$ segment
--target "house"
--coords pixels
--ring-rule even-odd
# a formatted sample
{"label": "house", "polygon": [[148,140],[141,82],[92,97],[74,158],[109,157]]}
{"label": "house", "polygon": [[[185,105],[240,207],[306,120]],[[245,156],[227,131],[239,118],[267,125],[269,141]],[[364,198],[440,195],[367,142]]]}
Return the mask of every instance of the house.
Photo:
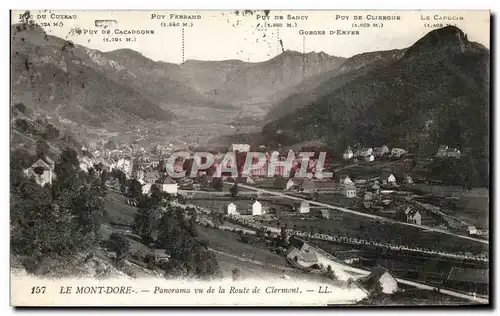
{"label": "house", "polygon": [[361,155],[359,156],[366,157],[372,155],[373,151],[373,148],[369,147],[363,147],[361,150]]}
{"label": "house", "polygon": [[302,201],[298,209],[298,210],[300,214],[305,214],[310,213],[310,205],[306,200]]}
{"label": "house", "polygon": [[168,176],[162,181],[161,186],[161,190],[164,192],[169,193],[167,194],[177,195],[178,191],[178,186],[177,182],[173,180],[170,176]]}
{"label": "house", "polygon": [[256,201],[252,204],[252,215],[254,216],[258,216],[263,214],[262,211],[262,206],[260,202]]}
{"label": "house", "polygon": [[250,145],[246,144],[233,144],[231,145],[231,149],[230,151],[234,152],[238,151],[239,152],[249,152],[250,150]]}
{"label": "house", "polygon": [[387,172],[383,172],[380,177],[379,179],[383,185],[391,186],[396,185],[396,180],[395,176],[391,173]]}
{"label": "house", "polygon": [[461,151],[456,148],[448,148],[448,150],[446,152],[446,156],[450,158],[453,158],[460,159],[461,155]]}
{"label": "house", "polygon": [[467,230],[468,235],[486,236],[489,234],[489,230],[486,228],[479,228],[475,226],[469,226],[468,225]]}
{"label": "house", "polygon": [[290,178],[286,183],[286,187],[285,185],[286,190],[290,190],[296,186],[295,181],[294,183],[293,179]]}
{"label": "house", "polygon": [[468,235],[477,235],[477,230],[475,226],[469,226],[468,225],[467,230]]}
{"label": "house", "polygon": [[414,183],[412,178],[410,176],[406,176],[404,180],[403,181],[404,184],[408,185],[412,185]]}
{"label": "house", "polygon": [[152,257],[153,256],[155,263],[156,264],[163,263],[161,262],[166,262],[170,260],[170,255],[167,254],[165,249],[154,249],[151,253]]}
{"label": "house", "polygon": [[295,267],[302,269],[319,268],[319,261],[315,250],[302,240],[294,237],[289,239],[290,245],[288,252],[286,257],[287,261]]}
{"label": "house", "polygon": [[328,209],[322,209],[320,210],[321,214],[321,217],[324,219],[330,219],[330,210]]}
{"label": "house", "polygon": [[351,177],[347,176],[343,179],[341,179],[341,185],[354,185],[354,182],[349,178]]}
{"label": "house", "polygon": [[96,161],[97,164],[102,164],[102,169],[100,170],[108,170],[106,171],[110,172],[112,171],[111,166],[113,162],[111,162],[108,160],[103,158],[100,158],[96,159]]}
{"label": "house", "polygon": [[358,279],[358,283],[366,290],[369,292],[373,291],[376,283],[379,283],[381,287],[383,293],[388,294],[392,294],[396,292],[398,288],[397,280],[390,272],[381,266],[377,266],[377,267],[373,269],[369,275]]}
{"label": "house", "polygon": [[133,163],[128,159],[123,158],[119,158],[115,164],[111,165],[111,169],[116,169],[120,170],[125,173],[126,177],[130,177],[132,173]]}
{"label": "house", "polygon": [[489,285],[489,269],[478,269],[470,268],[452,267],[449,273],[447,278],[444,282],[445,286],[452,288],[457,288],[469,293],[474,293],[487,294]]}
{"label": "house", "polygon": [[422,223],[422,216],[419,211],[414,209],[410,207],[408,207],[405,211],[405,213],[407,218],[407,222],[419,225],[423,224]]}
{"label": "house", "polygon": [[195,181],[191,178],[183,178],[179,180],[180,186],[180,188],[184,190],[193,190],[194,182]]}
{"label": "house", "polygon": [[233,203],[229,203],[227,207],[227,214],[230,215],[234,215],[238,214],[236,205]]}
{"label": "house", "polygon": [[344,186],[344,194],[346,197],[347,198],[355,198],[357,194],[356,188],[354,184],[350,185],[350,184]]}
{"label": "house", "polygon": [[363,206],[366,208],[370,208],[373,204],[374,196],[372,192],[366,192],[363,199]]}
{"label": "house", "polygon": [[144,177],[144,181],[147,183],[153,184],[156,183],[160,176],[158,172],[146,172]]}
{"label": "house", "polygon": [[400,157],[408,152],[404,149],[398,148],[392,148],[391,152],[391,156],[394,157]]}
{"label": "house", "polygon": [[343,154],[343,159],[345,160],[349,160],[353,158],[354,154],[350,147],[348,147]]}
{"label": "house", "polygon": [[446,145],[440,145],[438,148],[438,150],[436,154],[436,157],[443,158],[447,156],[447,154],[448,146]]}
{"label": "house", "polygon": [[54,162],[47,157],[44,159],[39,159],[33,164],[28,168],[24,170],[24,174],[29,178],[34,178],[35,182],[42,187],[46,184],[51,185],[54,175]]}
{"label": "house", "polygon": [[489,234],[489,229],[487,228],[477,228],[477,235],[482,236],[488,236]]}
{"label": "house", "polygon": [[373,155],[376,157],[380,157],[385,155],[389,153],[390,152],[388,147],[385,145],[384,145],[380,147],[375,147],[373,150]]}
{"label": "house", "polygon": [[91,168],[93,168],[94,165],[92,161],[89,157],[83,156],[82,157],[78,157],[79,162],[79,166],[80,170],[84,171],[88,173]]}
{"label": "house", "polygon": [[152,156],[151,156],[149,161],[152,168],[157,168],[159,165],[161,158],[160,160],[160,156],[156,155]]}
{"label": "house", "polygon": [[142,194],[145,195],[149,195],[151,191],[151,188],[153,184],[147,183],[142,186]]}
{"label": "house", "polygon": [[394,175],[392,174],[391,173],[387,179],[388,186],[389,185],[395,185],[396,183],[396,179]]}
{"label": "house", "polygon": [[371,162],[375,160],[375,156],[371,154],[372,155],[365,156],[364,158],[366,162]]}
{"label": "house", "polygon": [[145,172],[143,170],[139,169],[132,171],[132,177],[137,180],[139,181],[144,180],[145,174]]}

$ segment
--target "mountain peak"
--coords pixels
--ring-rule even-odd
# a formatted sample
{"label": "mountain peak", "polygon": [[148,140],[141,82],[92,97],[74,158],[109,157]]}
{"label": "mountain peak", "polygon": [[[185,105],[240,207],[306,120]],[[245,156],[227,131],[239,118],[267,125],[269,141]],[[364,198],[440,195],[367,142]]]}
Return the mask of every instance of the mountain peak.
{"label": "mountain peak", "polygon": [[149,59],[141,53],[137,51],[127,48],[121,48],[123,49],[118,49],[110,51],[109,51],[105,54],[112,56],[128,56],[132,57],[145,58]]}
{"label": "mountain peak", "polygon": [[279,55],[286,56],[299,56],[303,55],[303,54],[297,51],[293,50],[290,50],[288,49],[284,51]]}
{"label": "mountain peak", "polygon": [[408,49],[405,55],[406,57],[423,53],[438,51],[461,52],[465,52],[471,48],[471,42],[469,42],[466,34],[460,29],[454,26],[447,26],[442,28],[433,30],[428,33]]}

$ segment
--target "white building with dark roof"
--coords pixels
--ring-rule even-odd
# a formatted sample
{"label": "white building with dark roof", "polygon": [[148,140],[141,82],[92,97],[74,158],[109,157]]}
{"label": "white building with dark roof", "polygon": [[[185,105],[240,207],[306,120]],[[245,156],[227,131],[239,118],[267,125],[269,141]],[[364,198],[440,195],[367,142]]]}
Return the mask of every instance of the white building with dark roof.
{"label": "white building with dark roof", "polygon": [[310,213],[310,206],[309,202],[305,201],[302,201],[300,205],[298,210],[300,214],[306,214]]}
{"label": "white building with dark roof", "polygon": [[259,201],[255,201],[252,205],[252,215],[255,216],[259,216],[263,214],[262,209],[262,205]]}
{"label": "white building with dark roof", "polygon": [[228,204],[227,209],[227,214],[230,215],[234,215],[238,214],[237,210],[237,206],[233,203],[232,202]]}
{"label": "white building with dark roof", "polygon": [[24,170],[24,174],[29,178],[33,178],[37,184],[43,187],[46,183],[47,184],[51,185],[53,180],[54,172],[54,165],[51,159],[46,158],[44,159],[39,159],[28,168]]}

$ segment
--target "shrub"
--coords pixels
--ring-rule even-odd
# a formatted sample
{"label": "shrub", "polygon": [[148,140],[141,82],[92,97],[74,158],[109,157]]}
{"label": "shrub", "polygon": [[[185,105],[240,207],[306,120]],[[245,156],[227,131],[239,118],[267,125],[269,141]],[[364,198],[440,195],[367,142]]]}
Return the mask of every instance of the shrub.
{"label": "shrub", "polygon": [[117,233],[112,233],[109,239],[109,248],[116,253],[116,258],[119,260],[123,259],[129,254],[130,250],[130,242],[123,236]]}

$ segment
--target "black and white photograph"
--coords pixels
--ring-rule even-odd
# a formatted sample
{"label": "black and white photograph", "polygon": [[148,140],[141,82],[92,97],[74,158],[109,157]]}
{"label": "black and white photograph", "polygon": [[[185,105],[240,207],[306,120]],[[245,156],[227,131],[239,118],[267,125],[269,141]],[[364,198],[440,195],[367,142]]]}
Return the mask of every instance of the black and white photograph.
{"label": "black and white photograph", "polygon": [[472,10],[451,11],[243,10],[142,10],[10,10],[10,186],[10,302],[12,306],[137,306],[286,307],[489,306],[490,302],[490,172],[490,11]]}

